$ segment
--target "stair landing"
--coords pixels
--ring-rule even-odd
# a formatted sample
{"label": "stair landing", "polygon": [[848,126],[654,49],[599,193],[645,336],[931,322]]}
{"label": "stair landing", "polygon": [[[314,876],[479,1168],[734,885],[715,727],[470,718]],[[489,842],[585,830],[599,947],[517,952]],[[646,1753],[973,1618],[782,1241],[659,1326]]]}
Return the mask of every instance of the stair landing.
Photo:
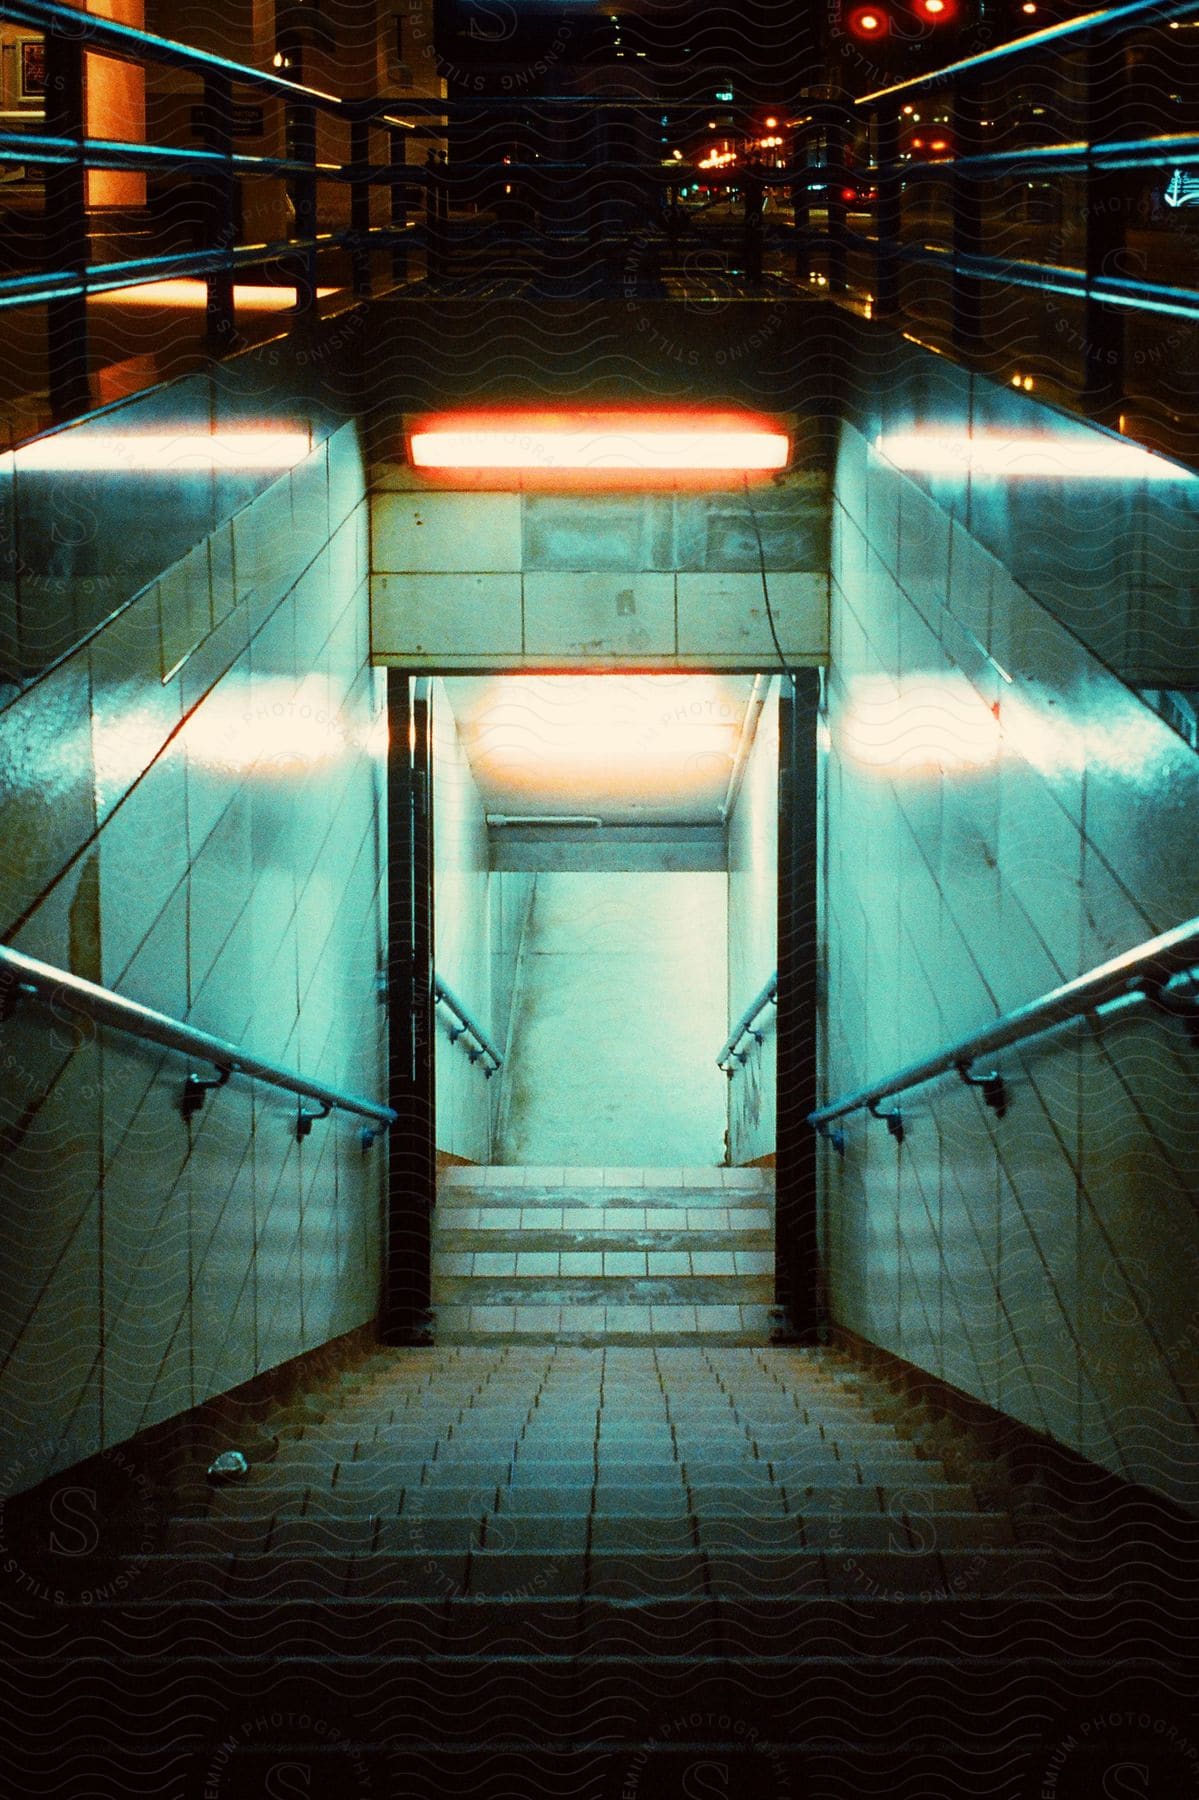
{"label": "stair landing", "polygon": [[769,1336],[774,1286],[774,1171],[756,1168],[596,1168],[499,1166],[446,1168],[440,1175],[433,1239],[433,1296],[436,1338],[443,1343],[552,1342],[578,1345],[668,1343],[763,1344]]}

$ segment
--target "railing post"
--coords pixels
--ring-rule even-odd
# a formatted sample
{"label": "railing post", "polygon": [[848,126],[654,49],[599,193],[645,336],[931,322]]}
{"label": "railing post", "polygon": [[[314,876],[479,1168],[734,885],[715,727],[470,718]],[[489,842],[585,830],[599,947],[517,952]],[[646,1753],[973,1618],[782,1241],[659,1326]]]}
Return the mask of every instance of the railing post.
{"label": "railing post", "polygon": [[304,173],[293,179],[292,198],[294,210],[294,235],[302,242],[296,258],[297,278],[297,313],[308,313],[316,307],[317,255],[315,241],[317,226],[317,180],[315,167],[317,152],[316,110],[311,104],[299,104],[291,108],[288,152],[290,157],[307,165]]}
{"label": "railing post", "polygon": [[875,289],[873,315],[877,318],[892,320],[900,313],[900,243],[902,212],[902,192],[899,159],[899,119],[893,102],[887,101],[875,115],[874,134],[877,169],[876,231],[877,237]]}
{"label": "railing post", "polygon": [[369,178],[371,123],[370,119],[354,117],[350,127],[350,161],[351,201],[350,220],[352,239],[352,271],[353,293],[356,298],[369,298],[372,290],[371,258],[369,241],[370,225],[370,187]]}
{"label": "railing post", "polygon": [[229,259],[225,267],[210,270],[207,276],[206,331],[209,346],[215,350],[231,345],[235,332],[234,275],[232,252],[236,238],[236,188],[233,170],[232,83],[226,74],[209,74],[203,80],[203,139],[205,146],[224,160],[208,172],[204,213],[205,248],[220,249]]}
{"label": "railing post", "polygon": [[830,293],[844,293],[848,284],[847,208],[842,191],[846,176],[846,151],[849,139],[849,122],[844,112],[839,109],[830,115],[826,133],[826,208],[828,239],[828,283]]}
{"label": "railing post", "polygon": [[390,184],[390,223],[392,231],[399,234],[392,246],[391,259],[392,280],[398,284],[406,283],[408,276],[408,246],[405,234],[408,222],[407,209],[406,146],[403,132],[394,128],[388,133],[390,167],[392,172]]}
{"label": "railing post", "polygon": [[427,154],[425,168],[426,268],[429,282],[444,280],[446,274],[447,262],[446,230],[448,211],[444,177],[442,173],[442,154],[432,148]]}
{"label": "railing post", "polygon": [[[985,249],[983,185],[974,175],[963,175],[953,166],[950,173],[950,199],[952,219],[952,303],[951,332],[953,347],[968,357],[977,354],[985,340],[983,316],[983,282],[975,275],[964,273],[961,265],[966,259],[983,256]],[[981,155],[984,145],[981,123],[984,102],[977,91],[956,96],[952,112],[954,122],[955,158]]]}
{"label": "railing post", "polygon": [[760,285],[763,278],[763,247],[765,187],[761,172],[754,168],[747,168],[742,177],[744,216],[744,255],[747,278],[751,284]]}
{"label": "railing post", "polygon": [[70,164],[47,167],[45,185],[45,220],[49,269],[78,275],[78,290],[50,300],[47,307],[49,386],[51,409],[56,419],[66,419],[88,411],[90,402],[87,302],[83,279],[89,260],[85,152],[85,54],[82,37],[68,37],[54,33],[46,38],[45,129],[49,135],[69,139],[78,145],[78,155]]}
{"label": "railing post", "polygon": [[811,142],[810,127],[803,135],[802,161],[799,141],[793,141],[792,153],[795,160],[794,178],[791,185],[794,241],[794,276],[797,281],[806,281],[811,260],[811,220],[810,167],[809,158]]}

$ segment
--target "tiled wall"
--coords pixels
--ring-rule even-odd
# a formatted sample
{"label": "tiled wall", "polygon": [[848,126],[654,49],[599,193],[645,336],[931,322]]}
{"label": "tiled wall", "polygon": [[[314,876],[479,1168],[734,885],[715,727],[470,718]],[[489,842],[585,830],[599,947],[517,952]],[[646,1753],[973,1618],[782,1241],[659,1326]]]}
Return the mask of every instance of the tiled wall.
{"label": "tiled wall", "polygon": [[823,662],[827,648],[828,485],[822,476],[804,472],[751,493],[574,496],[511,492],[426,492],[413,471],[393,463],[374,470],[372,499],[372,642],[376,658],[394,666],[478,669],[743,668],[777,664],[777,652],[764,602],[756,517],[775,627],[785,653],[795,665]]}
{"label": "tiled wall", "polygon": [[[326,1081],[379,1097],[385,1090],[375,976],[382,959],[380,800],[384,721],[379,674],[368,665],[366,493],[355,427],[344,425],[199,543],[66,660],[21,691],[0,714],[0,920],[6,942]],[[10,1492],[367,1320],[377,1305],[382,1152],[363,1153],[354,1119],[336,1114],[297,1143],[293,1099],[236,1077],[187,1125],[178,1106],[188,1063],[113,1033],[94,1034],[24,1003],[3,1027],[0,1180],[0,1414],[21,1445],[5,1465]],[[153,509],[139,517],[143,535],[155,531]]]}
{"label": "tiled wall", "polygon": [[[729,996],[728,1013],[730,1030],[776,969],[777,955],[778,681],[771,677],[737,801],[728,825]],[[755,1027],[764,1036],[761,1045],[752,1039],[739,1047],[748,1060],[738,1065],[729,1086],[729,1160],[737,1165],[775,1154],[776,1039],[772,1006],[760,1017]]]}
{"label": "tiled wall", "polygon": [[[488,833],[482,800],[457,728],[444,682],[433,683],[435,883],[435,966],[486,1031],[491,1027],[491,968]],[[458,1022],[444,1005],[437,1010],[436,1078],[436,1133],[438,1150],[485,1164],[490,1158],[495,1079],[487,1080],[482,1062],[472,1064],[463,1043],[451,1044],[450,1034]]]}
{"label": "tiled wall", "polygon": [[[1052,617],[935,500],[845,427],[836,480],[827,802],[827,1091],[830,1096],[886,1073],[1199,911],[1199,765],[1191,752]],[[1194,1295],[1199,1274],[1199,1129],[1194,1108],[1196,1049],[1181,1023],[1140,1013],[1103,1026],[1080,1024],[998,1059],[1010,1086],[1011,1110],[999,1120],[972,1090],[946,1078],[906,1099],[903,1147],[863,1114],[849,1122],[845,1160],[825,1150],[832,1305],[836,1320],[1127,1476],[1199,1506],[1194,1443],[1199,1387]]]}

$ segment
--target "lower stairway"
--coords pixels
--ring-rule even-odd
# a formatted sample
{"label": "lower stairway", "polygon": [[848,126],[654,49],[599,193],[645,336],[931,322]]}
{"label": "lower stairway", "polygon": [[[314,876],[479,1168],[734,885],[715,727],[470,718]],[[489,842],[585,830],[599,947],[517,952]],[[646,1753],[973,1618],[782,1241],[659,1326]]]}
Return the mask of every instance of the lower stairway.
{"label": "lower stairway", "polygon": [[436,1337],[441,1343],[540,1342],[571,1344],[765,1343],[769,1335],[774,1281],[774,1171],[757,1167],[597,1168],[465,1165],[441,1171],[434,1220],[432,1271]]}
{"label": "lower stairway", "polygon": [[[1059,1470],[1018,1428],[981,1431],[858,1351],[708,1344],[577,1345],[500,1343],[357,1350],[288,1397],[233,1398],[4,1506],[7,1666],[2,1729],[16,1793],[207,1800],[272,1796],[621,1800],[716,1796],[826,1800],[1098,1799],[1104,1794],[1182,1800],[1199,1791],[1199,1751],[1185,1708],[1194,1691],[1193,1568],[1174,1521],[1098,1471]],[[247,1476],[221,1485],[205,1476],[215,1451],[245,1452]],[[100,1528],[86,1560],[75,1527],[94,1515]]]}

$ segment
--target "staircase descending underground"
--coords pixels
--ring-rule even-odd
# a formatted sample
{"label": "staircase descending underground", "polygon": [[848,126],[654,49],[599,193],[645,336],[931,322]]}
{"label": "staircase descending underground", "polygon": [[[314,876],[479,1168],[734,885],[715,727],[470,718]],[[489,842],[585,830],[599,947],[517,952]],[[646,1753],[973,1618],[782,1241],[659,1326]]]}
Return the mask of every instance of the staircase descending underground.
{"label": "staircase descending underground", "polygon": [[591,1343],[764,1343],[769,1334],[773,1282],[773,1171],[759,1168],[558,1168],[456,1166],[442,1170],[434,1219],[433,1288],[437,1339],[443,1343],[524,1342]]}
{"label": "staircase descending underground", "polygon": [[[1188,1579],[1175,1535],[1129,1528],[1109,1490],[1067,1495],[998,1438],[981,1437],[846,1349],[691,1344],[527,1344],[501,1342],[363,1351],[298,1394],[193,1414],[151,1461],[109,1456],[101,1552],[86,1573],[47,1521],[71,1516],[47,1490],[5,1508],[5,1550],[33,1575],[14,1608],[5,1744],[30,1760],[22,1792],[223,1800],[250,1795],[527,1797],[804,1796],[808,1800],[960,1800],[961,1794],[1039,1800],[1056,1747],[1074,1735],[1057,1796],[1101,1793],[1093,1757],[1111,1747],[1097,1721],[1131,1698],[1163,1718],[1181,1703],[1177,1687]],[[222,1486],[205,1478],[213,1452],[241,1445],[250,1459],[247,1478]],[[93,1478],[72,1470],[57,1500]]]}

